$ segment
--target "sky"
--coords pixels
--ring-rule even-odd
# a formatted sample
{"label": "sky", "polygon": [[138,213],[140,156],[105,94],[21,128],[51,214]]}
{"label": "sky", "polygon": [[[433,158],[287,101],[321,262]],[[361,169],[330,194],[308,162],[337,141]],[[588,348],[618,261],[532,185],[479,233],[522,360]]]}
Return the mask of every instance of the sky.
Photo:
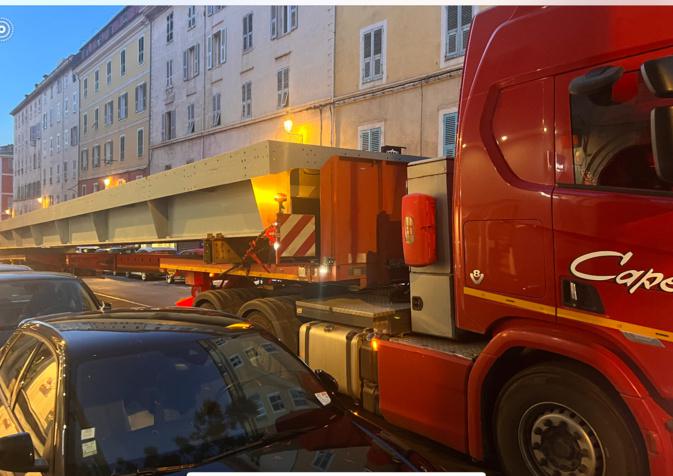
{"label": "sky", "polygon": [[[34,85],[42,80],[42,76],[51,72],[61,60],[74,53],[117,13],[121,10],[121,6],[33,6],[13,7],[0,5],[0,145],[13,143],[13,118],[10,113],[21,101],[25,95],[34,89]],[[3,41],[4,25],[3,19],[9,20],[13,28],[11,36]]]}

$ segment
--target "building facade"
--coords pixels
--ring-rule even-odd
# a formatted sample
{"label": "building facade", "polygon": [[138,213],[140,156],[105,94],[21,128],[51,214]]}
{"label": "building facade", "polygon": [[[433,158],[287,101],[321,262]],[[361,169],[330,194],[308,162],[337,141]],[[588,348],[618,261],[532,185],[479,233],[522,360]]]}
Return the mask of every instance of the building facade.
{"label": "building facade", "polygon": [[143,13],[143,7],[131,6],[125,8],[91,39],[80,51],[75,73],[79,79],[80,100],[79,191],[80,196],[143,177],[147,174],[149,159],[149,108],[150,80],[149,73],[151,57],[149,23]]}
{"label": "building facade", "polygon": [[464,6],[338,6],[337,13],[335,68],[335,107],[334,146],[378,151],[384,145],[401,147],[406,154],[425,156],[453,156],[455,152],[455,139],[461,75],[465,49],[472,19],[479,7]]}
{"label": "building facade", "polygon": [[14,213],[20,214],[77,197],[77,158],[79,134],[78,127],[79,96],[77,77],[72,73],[76,57],[71,56],[61,62],[55,70],[44,76],[43,80],[12,112],[15,119],[15,154],[16,160],[14,170]]}
{"label": "building facade", "polygon": [[[334,6],[178,6],[173,7],[155,7],[149,14],[152,24],[151,153],[150,172],[155,173],[267,139],[330,145],[330,104],[333,88],[333,74]],[[287,120],[292,120],[293,127],[286,125]]]}
{"label": "building facade", "polygon": [[13,145],[0,146],[0,220],[11,218],[13,215]]}

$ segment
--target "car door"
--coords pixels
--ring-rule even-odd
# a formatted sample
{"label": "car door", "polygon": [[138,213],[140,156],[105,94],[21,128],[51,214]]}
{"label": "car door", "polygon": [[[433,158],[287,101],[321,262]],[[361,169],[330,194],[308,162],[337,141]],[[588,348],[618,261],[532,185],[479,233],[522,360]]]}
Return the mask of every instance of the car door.
{"label": "car door", "polygon": [[[17,433],[21,431],[17,425],[13,416],[12,407],[16,393],[20,383],[20,379],[22,374],[39,343],[34,337],[22,334],[11,342],[5,350],[0,363],[0,437],[8,436]],[[14,473],[0,471],[0,476],[7,476]]]}
{"label": "car door", "polygon": [[673,377],[667,364],[673,356],[673,327],[669,317],[673,310],[673,279],[673,252],[669,241],[673,233],[673,186],[660,180],[656,171],[651,140],[650,114],[654,108],[672,104],[673,100],[656,97],[650,90],[640,71],[643,62],[673,54],[673,50],[667,49],[630,57],[564,74],[556,78],[556,160],[557,182],[553,197],[553,215],[559,323],[583,327],[585,332],[598,333],[603,337],[619,344],[658,387],[659,391],[667,398],[673,397]]}

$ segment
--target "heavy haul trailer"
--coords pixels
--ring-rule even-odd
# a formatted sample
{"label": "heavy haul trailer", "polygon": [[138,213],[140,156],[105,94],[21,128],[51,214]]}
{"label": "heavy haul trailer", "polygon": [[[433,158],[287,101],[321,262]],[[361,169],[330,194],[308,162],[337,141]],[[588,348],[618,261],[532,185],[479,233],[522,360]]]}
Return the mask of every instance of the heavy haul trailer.
{"label": "heavy haul trailer", "polygon": [[[195,295],[194,304],[228,309],[273,332],[315,368],[323,368],[337,377],[340,389],[389,421],[483,460],[497,457],[509,475],[673,475],[673,326],[669,318],[673,311],[673,262],[667,237],[673,232],[673,61],[672,8],[493,8],[478,15],[472,25],[461,90],[456,167],[448,159],[408,163],[406,197],[382,185],[374,175],[350,188],[348,171],[335,188],[328,178],[333,171],[320,169],[319,259],[309,266],[258,254],[244,256],[248,267],[205,267],[214,275],[225,272],[224,286],[239,286],[252,276],[281,286],[210,290]],[[335,286],[357,276],[345,271],[368,260],[380,248],[360,248],[359,237],[390,248],[385,267],[398,271],[395,251],[403,244],[409,269],[408,287],[396,281],[400,274],[370,279],[369,266],[347,292]],[[392,223],[401,218],[400,238],[374,227],[373,220],[363,229],[353,204],[368,211],[373,202],[368,192],[381,190],[395,205],[375,214]],[[261,241],[283,247],[283,233],[275,229]],[[348,243],[336,257],[330,238]],[[365,199],[354,202],[350,193],[364,189]],[[286,285],[303,281],[303,289]],[[227,239],[215,238],[213,248]],[[194,284],[209,286],[208,278]]]}

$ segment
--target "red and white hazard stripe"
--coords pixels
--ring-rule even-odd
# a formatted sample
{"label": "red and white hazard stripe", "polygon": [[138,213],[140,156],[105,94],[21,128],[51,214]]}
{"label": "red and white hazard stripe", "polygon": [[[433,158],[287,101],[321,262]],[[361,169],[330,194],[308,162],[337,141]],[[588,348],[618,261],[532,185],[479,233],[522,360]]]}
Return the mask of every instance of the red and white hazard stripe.
{"label": "red and white hazard stripe", "polygon": [[279,254],[282,257],[300,257],[315,256],[316,252],[316,240],[315,219],[315,215],[291,214],[279,214],[277,219],[280,245]]}

